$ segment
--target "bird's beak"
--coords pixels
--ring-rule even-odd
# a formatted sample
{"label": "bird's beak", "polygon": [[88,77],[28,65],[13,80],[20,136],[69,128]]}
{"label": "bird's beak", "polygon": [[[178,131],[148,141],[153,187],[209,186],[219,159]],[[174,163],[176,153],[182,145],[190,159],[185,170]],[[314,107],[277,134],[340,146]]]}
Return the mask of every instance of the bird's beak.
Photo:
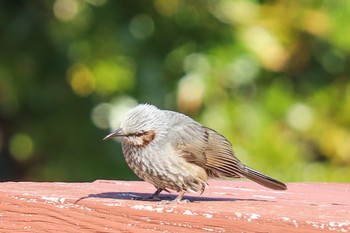
{"label": "bird's beak", "polygon": [[122,133],[122,129],[120,128],[118,128],[118,129],[109,134],[105,137],[104,136],[103,140],[108,140],[115,137],[119,137],[126,136]]}

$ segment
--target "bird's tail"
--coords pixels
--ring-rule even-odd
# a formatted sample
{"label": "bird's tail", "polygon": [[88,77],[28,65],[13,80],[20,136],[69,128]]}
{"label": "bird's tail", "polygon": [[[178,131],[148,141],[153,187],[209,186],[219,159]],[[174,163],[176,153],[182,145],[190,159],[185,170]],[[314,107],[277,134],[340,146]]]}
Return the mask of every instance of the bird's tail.
{"label": "bird's tail", "polygon": [[270,177],[259,172],[249,167],[245,166],[239,172],[245,177],[259,184],[271,189],[278,190],[286,190],[287,188],[287,186],[283,183]]}

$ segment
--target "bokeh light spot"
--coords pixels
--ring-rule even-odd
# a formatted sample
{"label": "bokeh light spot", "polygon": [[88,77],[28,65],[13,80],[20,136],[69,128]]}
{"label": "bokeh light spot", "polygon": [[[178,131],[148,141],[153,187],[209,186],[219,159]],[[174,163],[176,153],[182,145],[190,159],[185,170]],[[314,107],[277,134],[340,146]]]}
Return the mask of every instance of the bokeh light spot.
{"label": "bokeh light spot", "polygon": [[91,114],[91,118],[93,122],[98,128],[105,129],[109,128],[109,115],[112,107],[110,104],[106,103],[101,103],[94,107]]}
{"label": "bokeh light spot", "polygon": [[92,73],[89,68],[84,65],[78,64],[79,65],[74,65],[69,71],[69,77],[68,75],[70,85],[75,93],[80,96],[87,96],[89,95],[94,91],[95,87],[95,82],[94,77]]}
{"label": "bokeh light spot", "polygon": [[30,158],[33,153],[34,146],[31,137],[26,134],[21,133],[14,135],[11,139],[9,145],[10,152],[13,157],[18,161],[22,162],[26,161]]}
{"label": "bokeh light spot", "polygon": [[302,131],[308,130],[311,126],[313,122],[313,113],[309,106],[306,105],[301,103],[298,103],[292,106],[291,106],[287,114],[287,121],[290,126],[295,129]]}
{"label": "bokeh light spot", "polygon": [[328,33],[330,26],[330,20],[328,15],[324,12],[316,10],[309,10],[309,11],[305,13],[305,15],[303,19],[303,23],[300,26],[310,33],[315,35],[322,36],[326,35]]}
{"label": "bokeh light spot", "polygon": [[253,26],[246,29],[243,34],[243,39],[245,42],[247,47],[251,49],[260,59],[262,64],[267,68],[274,71],[281,71],[288,59],[289,55],[272,32],[266,28],[261,26]]}
{"label": "bokeh light spot", "polygon": [[114,130],[119,127],[120,123],[128,110],[129,110],[133,107],[134,107],[138,104],[136,100],[129,96],[122,96],[113,101],[112,101],[111,105],[112,107],[109,116],[109,124],[111,129]]}
{"label": "bokeh light spot", "polygon": [[251,82],[259,75],[260,71],[260,70],[259,64],[253,57],[244,55],[239,57],[233,62],[229,65],[227,73],[231,79],[232,82],[238,85],[246,84]]}
{"label": "bokeh light spot", "polygon": [[108,95],[113,93],[117,91],[123,91],[128,90],[132,88],[134,84],[134,65],[132,61],[124,57],[113,57],[104,60],[100,60],[96,62],[92,69],[95,78],[96,86],[96,90],[99,94],[104,95]]}
{"label": "bokeh light spot", "polygon": [[199,73],[204,74],[209,72],[211,68],[210,64],[206,56],[202,54],[196,53],[194,53],[187,56],[184,61],[183,68],[186,73]]}
{"label": "bokeh light spot", "polygon": [[180,4],[179,0],[156,0],[155,3],[155,7],[158,12],[163,15],[168,17],[173,15],[178,11]]}
{"label": "bokeh light spot", "polygon": [[177,101],[179,109],[183,112],[189,114],[197,112],[202,104],[205,87],[203,80],[199,75],[193,74],[189,74],[181,79],[179,83],[177,94]]}
{"label": "bokeh light spot", "polygon": [[135,38],[141,39],[145,39],[152,35],[154,31],[154,23],[152,19],[149,15],[141,14],[143,15],[138,15],[133,18],[130,23],[129,27],[132,34]]}
{"label": "bokeh light spot", "polygon": [[56,0],[53,7],[54,14],[59,20],[64,21],[69,21],[73,19],[76,15],[78,11],[79,8],[78,3],[76,0]]}
{"label": "bokeh light spot", "polygon": [[259,8],[257,4],[256,4],[252,1],[239,0],[237,1],[220,1],[218,5],[217,3],[215,6],[212,10],[213,14],[220,20],[223,22],[233,25],[237,23],[244,24],[248,23],[255,19],[258,16],[259,12]]}

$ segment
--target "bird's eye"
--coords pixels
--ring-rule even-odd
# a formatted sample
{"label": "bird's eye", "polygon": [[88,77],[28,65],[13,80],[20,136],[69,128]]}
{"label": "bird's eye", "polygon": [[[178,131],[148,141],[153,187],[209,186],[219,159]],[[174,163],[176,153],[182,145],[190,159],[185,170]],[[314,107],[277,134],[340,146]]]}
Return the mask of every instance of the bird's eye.
{"label": "bird's eye", "polygon": [[146,133],[142,131],[140,132],[138,132],[134,134],[134,136],[139,137],[140,137]]}

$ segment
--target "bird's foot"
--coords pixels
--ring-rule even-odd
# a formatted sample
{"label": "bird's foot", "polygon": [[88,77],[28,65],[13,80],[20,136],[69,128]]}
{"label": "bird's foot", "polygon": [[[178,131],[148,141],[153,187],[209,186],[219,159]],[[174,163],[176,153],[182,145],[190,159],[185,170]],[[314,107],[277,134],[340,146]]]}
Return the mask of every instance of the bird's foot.
{"label": "bird's foot", "polygon": [[177,197],[173,200],[164,200],[160,201],[160,204],[181,204],[187,203],[191,202],[187,199],[182,199],[185,193],[185,191],[181,191]]}
{"label": "bird's foot", "polygon": [[160,188],[158,188],[155,193],[151,196],[146,198],[145,200],[150,201],[161,201],[161,197],[160,199],[159,194],[164,190]]}

